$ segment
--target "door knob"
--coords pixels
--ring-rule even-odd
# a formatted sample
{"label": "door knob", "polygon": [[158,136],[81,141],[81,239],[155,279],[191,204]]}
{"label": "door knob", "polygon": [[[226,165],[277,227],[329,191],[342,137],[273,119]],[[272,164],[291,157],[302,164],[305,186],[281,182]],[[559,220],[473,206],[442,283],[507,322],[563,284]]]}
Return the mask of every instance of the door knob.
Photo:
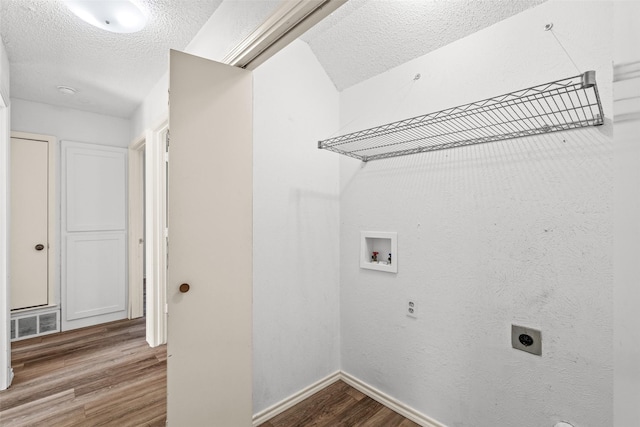
{"label": "door knob", "polygon": [[190,287],[190,285],[186,283],[184,283],[180,285],[179,290],[181,293],[185,293],[189,291]]}
{"label": "door knob", "polygon": [[37,244],[35,247],[36,250],[38,251],[42,251],[44,249],[44,245],[42,244]]}

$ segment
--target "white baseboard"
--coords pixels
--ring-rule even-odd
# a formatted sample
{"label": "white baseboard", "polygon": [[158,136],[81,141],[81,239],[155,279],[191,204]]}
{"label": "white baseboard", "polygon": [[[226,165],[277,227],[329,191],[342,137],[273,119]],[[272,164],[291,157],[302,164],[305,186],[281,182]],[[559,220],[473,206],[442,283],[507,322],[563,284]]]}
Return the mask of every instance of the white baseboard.
{"label": "white baseboard", "polygon": [[445,425],[423,414],[407,405],[367,384],[345,372],[341,371],[340,374],[340,379],[366,395],[396,412],[408,419],[424,427],[446,427]]}
{"label": "white baseboard", "polygon": [[337,371],[277,403],[257,413],[253,417],[253,427],[257,426],[267,421],[295,405],[313,394],[334,383],[339,380],[343,381],[371,398],[393,410],[408,419],[424,427],[446,427],[445,425],[427,416],[380,391],[356,378],[349,374],[342,371]]}
{"label": "white baseboard", "polygon": [[273,405],[253,415],[253,425],[254,427],[267,421],[295,405],[303,400],[341,379],[341,371],[336,371],[328,376],[312,384],[296,393]]}

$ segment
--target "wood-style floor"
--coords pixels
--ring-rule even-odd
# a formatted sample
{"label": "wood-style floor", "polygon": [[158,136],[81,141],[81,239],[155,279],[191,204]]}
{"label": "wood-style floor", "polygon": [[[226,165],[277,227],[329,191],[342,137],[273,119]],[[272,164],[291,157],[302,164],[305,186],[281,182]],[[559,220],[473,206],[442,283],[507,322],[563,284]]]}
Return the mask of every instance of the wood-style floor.
{"label": "wood-style floor", "polygon": [[[12,343],[12,362],[15,375],[12,386],[8,390],[0,391],[0,427],[14,427],[115,426],[120,427],[131,426],[164,427],[166,418],[166,347],[149,348],[145,339],[145,319],[135,319],[116,322]],[[265,423],[261,427],[353,426],[370,427],[412,427],[417,425],[341,381],[338,381]],[[233,427],[217,426],[213,421],[211,427]]]}
{"label": "wood-style floor", "polygon": [[328,427],[419,427],[419,425],[409,420],[360,392],[342,381],[338,381],[311,396],[293,407],[262,424],[258,427],[299,427],[303,426]]}
{"label": "wood-style floor", "polygon": [[15,376],[10,389],[0,392],[0,425],[4,427],[15,426],[44,426],[48,427],[81,426],[164,426],[166,415],[166,347],[149,348],[145,339],[145,319],[135,319],[116,322],[78,330],[20,341],[12,343],[12,363]]}

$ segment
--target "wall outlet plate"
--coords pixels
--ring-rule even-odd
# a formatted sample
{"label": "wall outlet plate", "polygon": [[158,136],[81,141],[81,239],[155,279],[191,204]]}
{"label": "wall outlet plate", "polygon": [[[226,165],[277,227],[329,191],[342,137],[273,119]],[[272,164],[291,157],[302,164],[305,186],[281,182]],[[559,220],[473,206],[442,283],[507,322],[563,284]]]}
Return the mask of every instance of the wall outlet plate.
{"label": "wall outlet plate", "polygon": [[512,346],[515,349],[523,351],[540,356],[542,355],[542,351],[541,332],[538,330],[512,324],[511,338]]}
{"label": "wall outlet plate", "polygon": [[405,306],[406,314],[407,316],[412,318],[417,319],[417,303],[412,298],[411,300],[407,300],[407,302]]}

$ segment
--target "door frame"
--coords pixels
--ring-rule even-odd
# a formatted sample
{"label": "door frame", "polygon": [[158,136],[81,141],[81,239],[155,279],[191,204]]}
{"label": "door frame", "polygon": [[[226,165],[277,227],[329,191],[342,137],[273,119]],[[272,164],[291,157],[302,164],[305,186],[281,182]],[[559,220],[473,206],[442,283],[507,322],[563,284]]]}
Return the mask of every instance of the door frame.
{"label": "door frame", "polygon": [[145,233],[146,249],[147,311],[147,340],[152,347],[167,343],[167,295],[166,291],[167,271],[167,241],[168,237],[167,220],[167,169],[168,157],[165,137],[169,129],[168,117],[147,134],[147,140],[145,160],[146,198],[145,203],[147,207],[145,218],[146,229]]}
{"label": "door frame", "polygon": [[[168,118],[164,117],[152,130],[147,130],[129,145],[129,174],[130,178],[129,207],[130,232],[129,237],[129,275],[130,296],[138,299],[140,305],[131,308],[130,317],[142,308],[142,274],[146,280],[146,340],[152,348],[166,343],[167,339],[166,282],[167,261],[166,196],[166,167],[167,161],[165,136],[168,131]],[[144,228],[145,256],[144,273],[141,264],[135,255],[138,248],[138,237]],[[144,192],[144,203],[140,202]],[[144,181],[142,178],[144,163]]]}
{"label": "door frame", "polygon": [[144,156],[146,140],[146,134],[131,142],[128,151],[128,173],[129,177],[128,188],[128,204],[129,208],[128,217],[129,228],[128,241],[128,256],[129,292],[128,315],[130,319],[142,317],[144,313],[143,300],[143,289],[144,271],[143,260],[145,256],[144,249],[140,247],[144,240],[144,181],[143,177],[144,169]]}
{"label": "door frame", "polygon": [[47,250],[48,264],[48,304],[37,308],[55,307],[59,305],[61,293],[59,276],[56,272],[56,266],[59,252],[55,237],[57,233],[56,213],[59,212],[59,204],[56,200],[56,166],[57,138],[53,136],[23,132],[11,131],[11,138],[22,139],[45,142],[47,143],[48,153],[48,199],[47,203],[48,209],[48,246]]}
{"label": "door frame", "polygon": [[10,209],[9,194],[10,132],[10,110],[8,93],[4,92],[2,85],[0,85],[0,301],[4,301],[0,305],[0,390],[6,390],[10,385],[13,378],[13,371],[11,367],[11,351],[9,326],[10,318],[10,304],[9,273],[8,269],[10,257],[9,252],[9,213]]}
{"label": "door frame", "polygon": [[[165,134],[168,130],[168,119],[164,118],[160,123],[133,140],[129,147],[129,241],[129,318],[141,317],[143,313],[143,277],[146,281],[146,340],[152,348],[166,343],[167,338],[166,285],[167,256],[166,245],[166,163],[168,159],[166,155]],[[144,232],[144,268],[138,257],[139,239]]]}

